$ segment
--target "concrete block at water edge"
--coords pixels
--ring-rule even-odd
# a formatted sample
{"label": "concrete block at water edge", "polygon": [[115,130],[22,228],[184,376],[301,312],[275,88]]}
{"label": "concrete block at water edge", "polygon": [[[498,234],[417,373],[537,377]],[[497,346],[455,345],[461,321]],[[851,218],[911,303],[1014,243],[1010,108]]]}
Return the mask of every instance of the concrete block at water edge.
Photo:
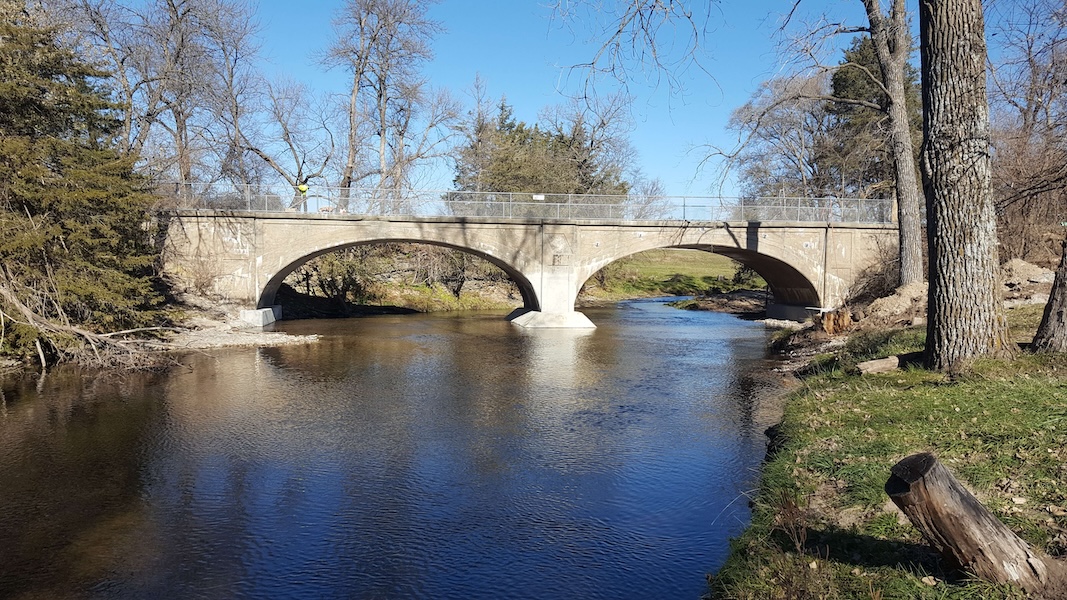
{"label": "concrete block at water edge", "polygon": [[544,313],[537,311],[529,311],[511,319],[511,323],[528,328],[576,328],[591,329],[597,327],[585,315],[577,311],[566,313]]}
{"label": "concrete block at water edge", "polygon": [[253,326],[262,327],[270,324],[276,321],[275,312],[272,308],[264,308],[266,309],[248,310],[240,310],[240,320],[243,322]]}

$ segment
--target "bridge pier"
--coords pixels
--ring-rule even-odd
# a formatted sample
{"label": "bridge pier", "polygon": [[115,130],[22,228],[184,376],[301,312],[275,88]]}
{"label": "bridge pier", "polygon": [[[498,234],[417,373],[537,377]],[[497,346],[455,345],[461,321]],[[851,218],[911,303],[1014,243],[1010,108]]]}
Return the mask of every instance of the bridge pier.
{"label": "bridge pier", "polygon": [[564,328],[587,329],[597,327],[583,314],[573,309],[579,291],[584,281],[580,229],[575,223],[550,223],[540,222],[527,235],[528,243],[523,253],[512,262],[532,290],[532,301],[527,300],[526,306],[513,312],[508,318],[514,324],[528,328]]}
{"label": "bridge pier", "polygon": [[517,325],[527,328],[564,328],[579,329],[586,328],[591,329],[596,327],[588,317],[581,312],[572,310],[568,312],[549,313],[522,308],[514,311],[508,315],[507,319]]}

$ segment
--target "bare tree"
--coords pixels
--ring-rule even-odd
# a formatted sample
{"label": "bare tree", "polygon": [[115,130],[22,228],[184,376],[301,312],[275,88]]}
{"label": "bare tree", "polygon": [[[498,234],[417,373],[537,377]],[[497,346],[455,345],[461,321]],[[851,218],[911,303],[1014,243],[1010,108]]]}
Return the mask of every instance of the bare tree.
{"label": "bare tree", "polygon": [[449,142],[456,135],[456,126],[461,110],[459,103],[447,90],[430,88],[423,82],[404,88],[403,95],[408,99],[407,103],[392,113],[388,129],[392,132],[388,139],[388,176],[379,186],[394,189],[414,188],[419,165],[433,161],[444,160],[450,156]]}
{"label": "bare tree", "polygon": [[[625,82],[640,73],[641,78],[665,76],[674,90],[680,88],[678,75],[692,68],[700,68],[701,47],[713,21],[714,1],[670,2],[662,0],[618,0],[614,2],[560,1],[551,4],[559,17],[572,22],[589,22],[600,31],[601,44],[589,62],[575,67],[585,69],[587,85],[596,75],[607,74]],[[895,163],[897,210],[900,234],[901,284],[922,281],[922,235],[918,180],[910,124],[906,111],[905,70],[911,50],[904,0],[892,0],[887,14],[877,0],[863,0],[868,22],[862,26],[852,26],[830,19],[808,32],[807,40],[816,42],[841,34],[867,33],[874,39],[882,77],[869,74],[884,90],[888,100],[886,106],[872,105],[877,109],[886,111],[889,120],[890,144]],[[712,148],[704,163],[716,155],[730,160],[742,151]],[[785,23],[790,23],[802,0],[795,0]],[[803,55],[816,59],[817,55],[810,44],[803,46]],[[816,69],[847,68],[851,65],[825,66],[821,61],[815,60]],[[823,97],[827,100],[847,102],[854,100]]]}
{"label": "bare tree", "polygon": [[[900,258],[900,286],[923,281],[923,238],[919,180],[910,118],[907,105],[907,71],[912,48],[905,0],[889,0],[888,13],[879,0],[862,0],[867,24],[855,25],[822,14],[815,23],[801,26],[803,34],[789,45],[790,51],[817,71],[856,70],[884,93],[884,105],[866,100],[830,95],[821,97],[825,101],[840,104],[857,104],[884,113],[886,117],[888,142],[894,173],[894,195],[896,200]],[[820,48],[838,35],[868,34],[873,42],[879,73],[872,72],[864,65],[848,62],[829,65],[820,57]],[[786,19],[787,26],[804,0],[795,0],[792,10]]]}
{"label": "bare tree", "polygon": [[649,179],[639,172],[633,172],[629,177],[631,188],[628,198],[628,218],[640,220],[645,219],[658,219],[665,218],[669,209],[664,185],[660,179]]}
{"label": "bare tree", "polygon": [[657,82],[665,81],[672,92],[682,91],[683,86],[681,77],[691,69],[704,70],[702,60],[704,39],[712,34],[717,11],[713,0],[690,2],[667,0],[619,0],[608,2],[585,0],[556,0],[549,5],[562,23],[582,23],[584,27],[593,31],[600,44],[587,62],[572,66],[572,70],[582,74],[586,84],[586,96],[595,95],[594,83],[601,74],[626,85],[630,80],[652,78]]}
{"label": "bare tree", "polygon": [[492,190],[489,184],[489,171],[497,143],[493,112],[495,107],[493,101],[489,99],[485,81],[478,74],[469,92],[474,102],[474,106],[458,124],[459,135],[462,139],[452,154],[453,167],[455,174],[453,182],[458,189],[475,192],[498,191],[503,190]]}
{"label": "bare tree", "polygon": [[773,79],[763,83],[752,99],[732,113],[730,125],[744,141],[734,159],[739,168],[744,194],[758,196],[817,197],[832,195],[837,191],[835,178],[827,174],[822,159],[830,134],[830,116],[822,99],[827,94],[828,78],[823,74],[807,78],[795,77]]}
{"label": "bare tree", "polygon": [[1033,339],[1032,349],[1039,352],[1067,352],[1067,239],[1061,242],[1061,257],[1056,272],[1049,300],[1044,310],[1042,319]]}
{"label": "bare tree", "polygon": [[173,52],[178,49],[158,42],[158,34],[151,25],[148,6],[143,13],[120,4],[117,0],[74,0],[71,5],[58,2],[53,14],[72,16],[74,26],[81,27],[85,42],[93,53],[105,62],[112,71],[119,102],[125,107],[120,143],[124,152],[133,152],[151,160],[152,154],[147,151],[149,137],[165,110],[165,97],[176,70]]}
{"label": "bare tree", "polygon": [[999,266],[990,169],[989,108],[986,91],[986,48],[981,0],[920,0],[920,15],[924,145],[922,165],[929,224],[930,264],[929,313],[925,362],[930,369],[947,370],[958,369],[974,358],[990,355],[1010,355],[1013,351],[999,294]]}
{"label": "bare tree", "polygon": [[888,119],[896,184],[895,188],[900,248],[900,284],[906,285],[923,281],[922,233],[918,178],[909,117],[906,104],[906,69],[912,49],[905,0],[890,0],[889,14],[884,14],[878,0],[863,0],[869,23],[869,32],[873,41],[881,70],[881,80],[888,103],[885,109]]}
{"label": "bare tree", "polygon": [[330,164],[335,149],[327,114],[324,108],[314,106],[304,85],[290,82],[267,85],[269,119],[257,136],[266,144],[261,145],[254,143],[242,135],[237,141],[238,147],[257,156],[290,186],[293,194],[288,208],[301,207],[306,200],[299,188],[315,179],[324,177]]}
{"label": "bare tree", "polygon": [[[217,179],[223,170],[232,167],[245,98],[254,92],[252,65],[257,50],[254,39],[258,31],[251,5],[245,0],[154,0],[145,3],[126,0],[50,0],[51,12],[76,30],[88,53],[112,70],[117,98],[125,109],[120,141],[123,150],[143,157],[150,175],[182,182]],[[223,132],[219,126],[220,118],[228,130]]]}
{"label": "bare tree", "polygon": [[440,150],[451,131],[448,126],[458,117],[458,107],[447,94],[431,91],[419,73],[422,65],[432,58],[430,42],[441,29],[441,25],[428,17],[427,10],[433,0],[347,0],[335,20],[336,38],[328,52],[325,64],[346,69],[352,79],[346,103],[347,120],[346,156],[338,185],[346,189],[362,181],[370,181],[383,194],[388,190],[406,187],[416,164],[442,157]]}
{"label": "bare tree", "polygon": [[21,0],[0,0],[0,18],[8,22],[12,22],[26,10],[25,2]]}
{"label": "bare tree", "polygon": [[[991,68],[991,93],[996,125],[993,179],[996,194],[1002,252],[1040,262],[1059,256],[1055,281],[1032,347],[1036,351],[1066,351],[1067,344],[1067,245],[1057,233],[1067,216],[1067,119],[1067,9],[1062,2],[1047,0],[1021,0],[1010,5],[997,5],[995,27],[999,46],[998,60]],[[1058,253],[1051,241],[1061,238]]]}
{"label": "bare tree", "polygon": [[259,164],[245,148],[246,132],[255,116],[264,87],[264,82],[252,64],[252,59],[259,51],[257,39],[260,29],[255,17],[253,7],[244,0],[209,0],[210,13],[214,18],[202,22],[203,34],[212,57],[210,68],[213,83],[206,92],[216,124],[205,128],[205,136],[216,155],[218,163],[218,175],[236,184],[253,184],[261,179]]}
{"label": "bare tree", "polygon": [[1020,0],[1014,3],[993,5],[991,25],[998,44],[997,61],[991,65],[990,99],[994,126],[993,182],[999,220],[1002,258],[1016,257],[1048,265],[1054,264],[1060,250],[1057,245],[1059,224],[1067,215],[1067,143],[1063,142],[1067,134],[1067,13],[1062,2],[1050,0]]}
{"label": "bare tree", "polygon": [[[924,149],[922,161],[928,220],[928,238],[931,250],[928,334],[925,361],[930,368],[952,370],[979,356],[1012,353],[998,290],[998,254],[990,175],[989,107],[985,87],[986,48],[981,0],[920,0],[920,13]],[[620,0],[608,4],[619,18],[605,36],[606,42],[597,58],[608,57],[607,64],[630,55],[609,50],[630,47],[641,57],[656,57],[657,33],[663,23],[692,23],[688,3],[650,0]],[[894,0],[890,13],[891,20],[904,15]],[[896,52],[906,52],[896,37],[889,36],[886,43],[897,43]],[[865,1],[869,18],[878,4]],[[700,36],[692,36],[689,44],[699,44]],[[559,2],[557,11],[571,3]],[[663,61],[653,61],[657,67],[664,67]],[[574,2],[587,7],[591,2]]]}

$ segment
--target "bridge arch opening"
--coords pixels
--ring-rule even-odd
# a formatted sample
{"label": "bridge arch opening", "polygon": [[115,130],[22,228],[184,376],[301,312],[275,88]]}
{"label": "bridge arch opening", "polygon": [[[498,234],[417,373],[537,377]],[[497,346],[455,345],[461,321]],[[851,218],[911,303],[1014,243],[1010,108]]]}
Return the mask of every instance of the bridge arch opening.
{"label": "bridge arch opening", "polygon": [[504,261],[490,255],[463,246],[421,239],[399,238],[377,238],[335,245],[304,254],[288,263],[271,276],[260,292],[256,308],[265,308],[278,304],[279,294],[290,275],[298,272],[300,268],[317,258],[352,249],[393,244],[400,245],[409,245],[415,249],[428,247],[443,248],[474,257],[498,268],[514,285],[520,297],[524,308],[528,310],[538,310],[538,300],[531,283],[522,273]]}
{"label": "bridge arch opening", "polygon": [[779,259],[758,252],[723,246],[711,246],[703,249],[729,258],[752,269],[766,281],[776,303],[808,309],[822,306],[817,282],[813,282],[793,266]]}
{"label": "bridge arch opening", "polygon": [[584,277],[582,285],[586,284],[601,268],[624,259],[631,258],[650,250],[667,249],[698,251],[725,257],[751,269],[763,278],[767,284],[775,306],[783,310],[769,310],[792,317],[810,312],[821,305],[817,282],[813,282],[796,268],[780,259],[757,252],[739,248],[712,244],[682,244],[678,245],[668,245],[645,249],[614,258],[602,264],[595,265]]}

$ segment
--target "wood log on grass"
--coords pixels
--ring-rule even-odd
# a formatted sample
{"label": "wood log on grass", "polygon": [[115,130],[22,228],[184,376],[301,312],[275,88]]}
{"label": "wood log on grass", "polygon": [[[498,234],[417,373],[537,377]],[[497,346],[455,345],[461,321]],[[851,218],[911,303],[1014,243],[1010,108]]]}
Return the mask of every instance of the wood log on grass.
{"label": "wood log on grass", "polygon": [[1048,557],[1017,536],[976,499],[932,454],[922,453],[907,457],[892,467],[885,489],[890,497],[928,541],[938,550],[951,568],[962,568],[987,582],[1014,584],[1039,598],[1052,599],[1067,598],[1067,564]]}
{"label": "wood log on grass", "polygon": [[890,372],[907,367],[921,364],[922,356],[922,352],[914,352],[861,362],[856,365],[860,373],[864,375]]}
{"label": "wood log on grass", "polygon": [[884,358],[861,362],[856,365],[861,374],[874,374],[891,372],[900,369],[900,360],[898,356],[892,356]]}

